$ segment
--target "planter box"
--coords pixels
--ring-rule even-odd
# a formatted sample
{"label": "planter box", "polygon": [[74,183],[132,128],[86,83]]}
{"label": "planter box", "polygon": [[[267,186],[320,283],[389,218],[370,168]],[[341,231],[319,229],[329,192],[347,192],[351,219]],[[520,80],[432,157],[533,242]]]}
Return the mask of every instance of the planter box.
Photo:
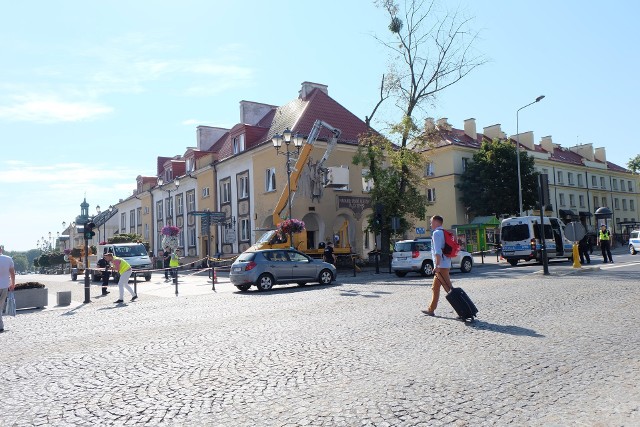
{"label": "planter box", "polygon": [[48,288],[36,288],[34,289],[23,289],[14,291],[14,293],[16,304],[16,309],[33,308],[43,308],[48,305]]}

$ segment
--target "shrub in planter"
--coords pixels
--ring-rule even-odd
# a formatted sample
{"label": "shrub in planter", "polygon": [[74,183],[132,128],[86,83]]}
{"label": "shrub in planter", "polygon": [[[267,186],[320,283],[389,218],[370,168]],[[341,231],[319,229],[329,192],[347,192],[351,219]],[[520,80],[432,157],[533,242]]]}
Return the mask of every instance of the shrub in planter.
{"label": "shrub in planter", "polygon": [[14,294],[16,302],[16,309],[33,308],[42,308],[48,305],[48,291],[45,286],[45,285],[38,282],[28,282],[24,283],[16,284]]}

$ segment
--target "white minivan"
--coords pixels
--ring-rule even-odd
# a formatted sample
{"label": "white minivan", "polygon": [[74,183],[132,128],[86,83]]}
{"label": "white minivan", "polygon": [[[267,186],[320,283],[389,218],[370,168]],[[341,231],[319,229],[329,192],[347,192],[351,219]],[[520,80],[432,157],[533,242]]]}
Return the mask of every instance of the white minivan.
{"label": "white minivan", "polygon": [[631,231],[629,238],[629,250],[630,254],[634,255],[640,252],[640,230],[633,230],[635,231]]}
{"label": "white minivan", "polygon": [[[541,262],[540,220],[538,216],[525,216],[504,219],[501,224],[500,235],[502,250],[502,257],[514,266],[521,260],[527,261],[534,260]],[[572,242],[565,237],[564,230],[565,225],[560,219],[553,217],[544,217],[544,237],[548,259],[565,257],[572,260]]]}

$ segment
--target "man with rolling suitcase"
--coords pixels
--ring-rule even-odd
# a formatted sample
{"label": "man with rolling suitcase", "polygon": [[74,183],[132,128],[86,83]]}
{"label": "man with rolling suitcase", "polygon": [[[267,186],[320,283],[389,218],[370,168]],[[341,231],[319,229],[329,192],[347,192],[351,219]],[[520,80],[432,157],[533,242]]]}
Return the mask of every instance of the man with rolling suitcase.
{"label": "man with rolling suitcase", "polygon": [[[432,240],[432,257],[434,265],[434,278],[432,286],[432,297],[431,302],[427,310],[420,310],[425,314],[429,316],[435,316],[435,311],[437,307],[439,299],[441,285],[447,293],[447,299],[458,315],[458,319],[462,320],[473,319],[478,311],[467,295],[461,288],[453,288],[449,273],[451,266],[451,258],[453,258],[459,249],[451,247],[457,245],[452,235],[443,229],[443,217],[436,215],[431,218]],[[448,239],[445,233],[449,234]]]}

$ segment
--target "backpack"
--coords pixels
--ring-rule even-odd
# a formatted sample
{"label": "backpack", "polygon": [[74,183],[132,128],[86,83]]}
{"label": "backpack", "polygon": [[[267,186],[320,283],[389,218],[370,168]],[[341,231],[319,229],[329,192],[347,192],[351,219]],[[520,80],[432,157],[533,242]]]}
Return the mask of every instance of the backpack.
{"label": "backpack", "polygon": [[460,250],[460,246],[456,240],[454,235],[450,232],[444,229],[445,242],[443,250],[443,254],[449,258],[453,258],[457,256]]}

